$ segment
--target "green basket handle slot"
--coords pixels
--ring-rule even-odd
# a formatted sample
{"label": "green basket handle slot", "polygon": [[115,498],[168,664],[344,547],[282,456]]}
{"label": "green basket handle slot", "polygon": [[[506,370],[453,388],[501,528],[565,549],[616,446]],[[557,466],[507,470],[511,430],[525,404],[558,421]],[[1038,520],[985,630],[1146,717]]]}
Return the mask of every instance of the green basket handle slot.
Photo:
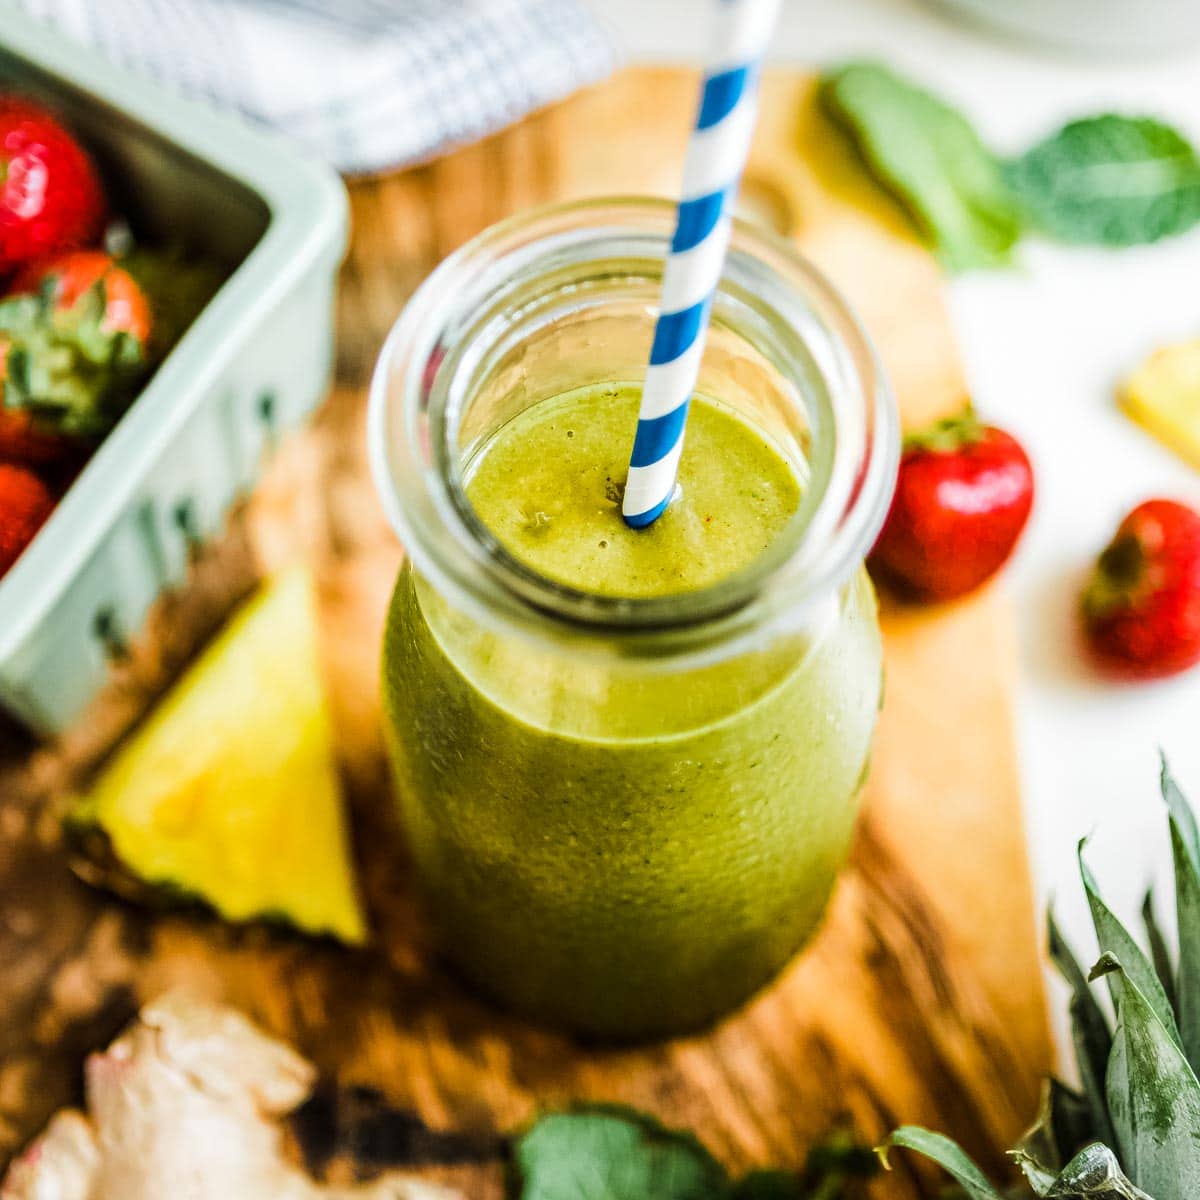
{"label": "green basket handle slot", "polygon": [[96,611],[92,624],[93,634],[102,645],[106,657],[112,662],[122,662],[128,660],[130,653],[128,642],[120,627],[115,610],[112,606],[105,606]]}
{"label": "green basket handle slot", "polygon": [[195,500],[189,496],[177,501],[172,511],[173,522],[183,537],[188,547],[189,555],[194,558],[201,548],[203,540],[198,521]]}
{"label": "green basket handle slot", "polygon": [[264,428],[263,445],[264,452],[269,453],[273,452],[276,447],[278,439],[278,409],[277,394],[275,390],[268,388],[260,393],[257,400],[256,411],[258,419]]}

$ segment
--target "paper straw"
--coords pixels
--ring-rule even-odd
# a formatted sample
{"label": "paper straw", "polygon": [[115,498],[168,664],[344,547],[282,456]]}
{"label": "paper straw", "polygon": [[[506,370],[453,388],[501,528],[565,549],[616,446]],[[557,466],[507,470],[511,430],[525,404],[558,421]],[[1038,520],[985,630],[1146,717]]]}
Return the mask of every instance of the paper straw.
{"label": "paper straw", "polygon": [[779,12],[780,0],[718,0],[711,65],[704,78],[696,124],[688,146],[675,231],[664,268],[660,309],[641,400],[639,417],[622,507],[625,522],[634,529],[648,526],[666,510],[674,490],[690,397],[695,386],[706,339],[712,300],[721,275],[730,234],[730,212],[749,151],[755,123],[760,66]]}

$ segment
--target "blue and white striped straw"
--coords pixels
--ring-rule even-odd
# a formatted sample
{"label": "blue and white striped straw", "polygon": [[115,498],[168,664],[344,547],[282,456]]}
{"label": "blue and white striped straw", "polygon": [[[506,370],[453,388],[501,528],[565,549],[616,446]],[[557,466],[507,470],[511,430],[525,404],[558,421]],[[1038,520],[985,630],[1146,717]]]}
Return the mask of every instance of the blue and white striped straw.
{"label": "blue and white striped straw", "polygon": [[648,526],[666,510],[674,491],[690,397],[695,387],[706,338],[713,296],[721,275],[730,235],[731,208],[750,148],[756,118],[760,65],[776,22],[781,0],[718,0],[711,65],[704,79],[695,128],[688,147],[675,231],[664,269],[660,310],[644,385],[622,509],[625,522],[634,529]]}

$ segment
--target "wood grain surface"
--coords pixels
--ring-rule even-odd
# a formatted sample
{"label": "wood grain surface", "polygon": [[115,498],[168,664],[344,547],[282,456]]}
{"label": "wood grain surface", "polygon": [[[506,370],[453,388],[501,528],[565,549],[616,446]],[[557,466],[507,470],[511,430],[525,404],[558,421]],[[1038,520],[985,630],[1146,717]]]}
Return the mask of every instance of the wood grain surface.
{"label": "wood grain surface", "polygon": [[[499,1171],[490,1135],[522,1123],[540,1106],[586,1097],[632,1102],[694,1129],[729,1165],[800,1163],[811,1141],[848,1120],[869,1140],[900,1122],[921,1122],[954,1134],[990,1167],[1003,1170],[1001,1150],[1035,1112],[1038,1077],[1051,1061],[1012,741],[1013,629],[1006,600],[995,591],[945,609],[885,611],[887,694],[861,829],[851,863],[816,942],[770,989],[707,1035],[637,1049],[593,1050],[496,1014],[445,978],[424,948],[389,795],[379,729],[377,662],[384,609],[401,554],[370,488],[364,453],[364,384],[387,327],[416,283],[446,254],[494,220],[533,202],[604,192],[670,192],[677,182],[696,80],[688,71],[639,69],[430,165],[352,186],[354,238],[340,293],[338,385],[312,430],[285,445],[251,503],[196,563],[194,586],[163,604],[90,718],[60,746],[32,749],[14,730],[6,739],[0,785],[0,1157],[21,1145],[59,1105],[78,1099],[82,1055],[111,1036],[143,999],[179,982],[236,1004],[312,1057],[334,1084],[366,1086],[392,1112],[393,1128],[466,1132],[470,1137],[397,1136],[390,1157],[458,1162],[431,1175],[461,1183],[472,1197],[499,1197]],[[315,564],[321,586],[324,650],[366,894],[376,934],[372,950],[355,953],[264,928],[232,929],[200,913],[156,912],[89,887],[70,873],[55,814],[59,799],[129,724],[261,572],[299,554]],[[876,340],[910,424],[955,407],[965,392],[934,265],[814,107],[811,80],[779,73],[767,78],[762,119],[744,194],[746,207],[800,243],[850,296]],[[932,1176],[908,1161],[872,1187],[878,1197],[934,1195]]]}

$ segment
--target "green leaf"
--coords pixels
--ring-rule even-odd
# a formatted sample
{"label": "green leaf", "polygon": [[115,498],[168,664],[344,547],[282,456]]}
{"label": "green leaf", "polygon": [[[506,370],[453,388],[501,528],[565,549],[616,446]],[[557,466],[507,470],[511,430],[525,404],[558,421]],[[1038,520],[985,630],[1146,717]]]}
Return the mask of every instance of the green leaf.
{"label": "green leaf", "polygon": [[26,328],[36,319],[39,313],[39,307],[36,298],[21,294],[3,298],[0,302],[0,331],[9,332]]}
{"label": "green leaf", "polygon": [[1034,224],[1044,232],[1067,242],[1124,246],[1151,242],[1186,231],[1200,219],[1200,164],[1190,143],[1176,130],[1157,120],[1109,114],[1072,121],[1005,167],[1004,178]]}
{"label": "green leaf", "polygon": [[1193,809],[1171,773],[1165,754],[1160,751],[1160,785],[1163,798],[1167,805],[1170,815],[1178,825],[1190,859],[1197,873],[1200,874],[1200,832]]}
{"label": "green leaf", "polygon": [[905,1126],[896,1130],[878,1150],[886,1167],[888,1150],[894,1145],[915,1151],[932,1160],[948,1172],[965,1191],[970,1200],[1004,1200],[1002,1194],[993,1187],[979,1169],[956,1143],[943,1135],[916,1126]]}
{"label": "green leaf", "polygon": [[570,1112],[543,1115],[514,1145],[514,1170],[508,1195],[516,1200],[714,1200],[724,1195],[730,1183],[723,1168],[692,1135],[666,1129],[651,1117],[617,1106],[594,1106]]}
{"label": "green leaf", "polygon": [[1108,1114],[1105,1090],[1105,1075],[1113,1038],[1106,1017],[1068,944],[1062,935],[1052,915],[1048,913],[1048,942],[1051,959],[1072,989],[1072,996],[1069,1007],[1073,1043],[1082,1084],[1091,1111],[1093,1127],[1092,1134],[1101,1141],[1112,1142],[1114,1137]]}
{"label": "green leaf", "polygon": [[1093,974],[1107,974],[1113,986],[1118,1015],[1107,1081],[1109,1107],[1117,1137],[1117,1150],[1126,1172],[1157,1200],[1193,1200],[1200,1195],[1200,1084],[1179,1047],[1134,979],[1112,953],[1103,955]]}
{"label": "green leaf", "polygon": [[[99,326],[104,320],[108,305],[108,283],[105,275],[101,275],[74,303],[73,307],[78,320],[89,325]],[[42,283],[43,289],[49,287],[50,306],[53,307],[57,286],[54,275],[47,275]]]}
{"label": "green leaf", "polygon": [[1165,754],[1161,754],[1160,782],[1162,795],[1168,809],[1174,866],[1179,950],[1178,971],[1176,977],[1176,1006],[1183,1048],[1194,1071],[1200,1066],[1200,832],[1193,809],[1171,773]]}
{"label": "green leaf", "polygon": [[1146,893],[1142,908],[1142,916],[1150,948],[1152,964],[1179,1024],[1179,1013],[1175,982],[1175,971],[1167,941],[1157,918],[1152,887]]}
{"label": "green leaf", "polygon": [[1050,1200],[1153,1200],[1126,1177],[1111,1149],[1098,1143],[1093,1143],[1083,1149],[1067,1164],[1048,1190],[1038,1193]]}
{"label": "green leaf", "polygon": [[[1152,1008],[1170,1037],[1179,1044],[1180,1038],[1173,1012],[1166,994],[1150,961],[1129,933],[1102,900],[1097,884],[1083,857],[1087,839],[1082,839],[1078,844],[1078,858],[1080,870],[1099,944],[1102,953],[1111,954],[1123,965],[1123,971],[1135,984]],[[1110,989],[1115,1005],[1120,987],[1117,977],[1109,974]]]}
{"label": "green leaf", "polygon": [[[880,1171],[881,1164],[877,1155],[859,1142],[850,1130],[840,1130],[833,1133],[810,1150],[801,1179],[801,1195],[807,1200],[833,1200],[844,1195],[852,1181],[873,1179]],[[735,1192],[735,1196],[741,1198],[741,1192]]]}
{"label": "green leaf", "polygon": [[1054,1078],[1044,1080],[1038,1118],[1011,1153],[1038,1194],[1043,1195],[1066,1163],[1084,1146],[1094,1141],[1096,1136],[1091,1106],[1087,1098]]}
{"label": "green leaf", "polygon": [[1200,1061],[1200,875],[1193,864],[1186,842],[1187,835],[1172,812],[1169,823],[1174,863],[1179,947],[1179,967],[1177,982],[1179,1025],[1183,1049],[1194,1069]]}
{"label": "green leaf", "polygon": [[143,356],[148,366],[155,366],[172,348],[220,288],[228,272],[215,263],[190,259],[180,247],[165,249],[136,249],[121,258],[121,266],[130,273],[146,295],[154,317],[147,347],[143,347]]}
{"label": "green leaf", "polygon": [[1021,213],[1004,184],[1001,169],[967,120],[946,103],[876,62],[854,62],[824,74],[820,95],[827,112],[851,134],[876,178],[906,209],[950,271],[1006,264],[1021,231]]}
{"label": "green leaf", "polygon": [[1028,1146],[1027,1141],[1010,1151],[1010,1155],[1020,1168],[1033,1191],[1040,1197],[1045,1196],[1057,1179],[1057,1168],[1049,1166],[1045,1159]]}
{"label": "green leaf", "polygon": [[793,1172],[771,1171],[764,1170],[751,1172],[740,1180],[726,1193],[722,1193],[726,1200],[806,1200],[808,1193],[804,1190],[799,1176]]}

